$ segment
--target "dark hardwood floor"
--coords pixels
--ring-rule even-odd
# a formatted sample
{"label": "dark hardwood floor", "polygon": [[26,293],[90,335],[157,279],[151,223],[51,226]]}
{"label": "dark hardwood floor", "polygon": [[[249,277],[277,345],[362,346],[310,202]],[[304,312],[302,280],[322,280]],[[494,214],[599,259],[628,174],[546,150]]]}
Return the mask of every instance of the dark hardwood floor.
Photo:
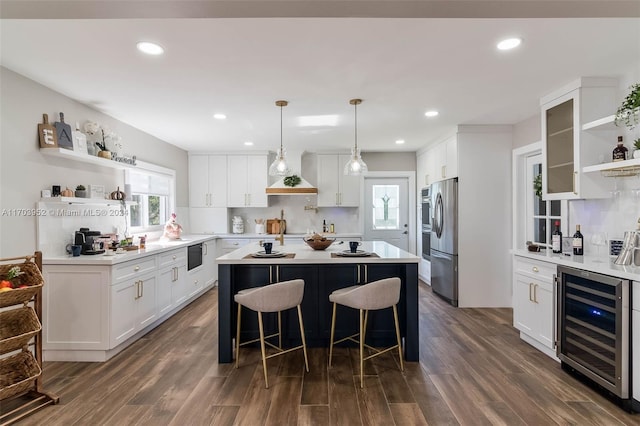
{"label": "dark hardwood floor", "polygon": [[60,395],[60,404],[43,409],[20,423],[26,425],[281,425],[291,424],[312,425],[417,425],[421,424],[440,425],[546,425],[551,424],[602,425],[640,424],[640,416],[630,415],[562,371],[558,364],[520,340],[512,325],[512,311],[508,309],[454,309],[435,296],[427,285],[420,284],[420,363],[406,363],[405,374],[399,373],[397,359],[390,353],[365,363],[365,389],[359,387],[357,349],[340,348],[336,349],[332,369],[327,368],[327,349],[309,350],[310,373],[303,374],[302,352],[297,351],[268,361],[270,389],[265,389],[258,349],[248,348],[241,351],[241,368],[217,363],[217,289],[212,290],[107,363],[48,362],[44,367],[45,388]]}

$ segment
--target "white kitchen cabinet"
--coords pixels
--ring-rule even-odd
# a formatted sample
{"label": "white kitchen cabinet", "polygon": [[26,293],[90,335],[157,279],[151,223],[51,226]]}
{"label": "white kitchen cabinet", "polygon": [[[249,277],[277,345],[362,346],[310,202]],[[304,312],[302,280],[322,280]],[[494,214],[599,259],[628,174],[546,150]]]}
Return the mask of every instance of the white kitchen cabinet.
{"label": "white kitchen cabinet", "polygon": [[[534,260],[514,255],[513,270],[513,310],[514,326],[521,331],[521,337],[525,335],[531,338],[526,340],[548,355],[553,356],[554,344],[554,319],[556,314],[553,302],[554,278],[556,271],[556,264]],[[530,339],[534,339],[534,343]]]}
{"label": "white kitchen cabinet", "polygon": [[228,169],[227,188],[227,207],[268,207],[268,201],[266,193],[266,189],[268,182],[267,155],[229,155],[227,158]]}
{"label": "white kitchen cabinet", "polygon": [[440,143],[434,148],[434,152],[432,158],[433,164],[432,168],[428,174],[433,175],[433,182],[458,177],[457,164],[458,159],[457,152],[457,140],[456,136],[453,136]]}
{"label": "white kitchen cabinet", "polygon": [[181,248],[159,255],[158,266],[158,314],[161,316],[169,312],[180,303],[185,300],[187,291],[186,286],[186,248]]}
{"label": "white kitchen cabinet", "polygon": [[189,203],[190,207],[202,208],[203,207],[227,207],[227,155],[220,155],[193,154],[189,156]]}
{"label": "white kitchen cabinet", "polygon": [[360,177],[344,175],[344,166],[350,159],[350,155],[326,154],[317,154],[318,207],[332,207],[336,206],[349,207],[359,207],[360,201]]}
{"label": "white kitchen cabinet", "polygon": [[610,195],[611,182],[597,173],[585,174],[581,168],[605,162],[610,159],[611,151],[615,145],[615,141],[600,137],[597,133],[584,128],[583,125],[611,114],[616,109],[615,98],[617,83],[614,79],[596,78],[581,78],[541,99],[541,129],[543,144],[543,199],[548,200],[592,198],[604,198]]}
{"label": "white kitchen cabinet", "polygon": [[244,239],[240,238],[236,239],[228,238],[217,239],[216,246],[216,257],[222,256],[238,249],[239,248],[244,246],[253,242],[253,240],[249,239]]}
{"label": "white kitchen cabinet", "polygon": [[117,284],[111,285],[111,305],[110,346],[114,347],[122,343],[132,336],[137,332],[153,322],[158,316],[156,303],[157,279],[155,271],[141,274]]}
{"label": "white kitchen cabinet", "polygon": [[203,243],[203,270],[202,275],[204,279],[203,282],[203,286],[205,289],[210,287],[214,285],[218,280],[217,269],[215,262],[217,251],[217,239],[211,239]]}

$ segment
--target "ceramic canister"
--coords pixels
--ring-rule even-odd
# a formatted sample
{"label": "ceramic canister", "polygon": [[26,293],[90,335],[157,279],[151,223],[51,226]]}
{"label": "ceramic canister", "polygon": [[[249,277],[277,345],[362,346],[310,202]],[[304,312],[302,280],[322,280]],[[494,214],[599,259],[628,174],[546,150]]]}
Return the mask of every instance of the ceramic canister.
{"label": "ceramic canister", "polygon": [[232,232],[235,234],[240,234],[244,233],[244,224],[243,219],[239,216],[234,216],[232,220]]}

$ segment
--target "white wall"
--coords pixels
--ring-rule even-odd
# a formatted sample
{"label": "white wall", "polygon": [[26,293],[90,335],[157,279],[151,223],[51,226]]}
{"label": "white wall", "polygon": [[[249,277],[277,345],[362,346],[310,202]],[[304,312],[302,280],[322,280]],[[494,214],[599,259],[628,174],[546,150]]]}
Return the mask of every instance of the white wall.
{"label": "white wall", "polygon": [[176,170],[176,206],[180,209],[188,205],[188,161],[187,152],[84,105],[5,68],[0,67],[0,124],[0,211],[4,212],[0,221],[0,258],[27,254],[36,250],[36,217],[17,216],[10,214],[13,209],[33,209],[40,198],[40,191],[55,185],[68,186],[73,189],[77,184],[93,184],[104,185],[107,192],[114,191],[118,185],[123,188],[124,179],[122,173],[113,169],[99,168],[76,162],[44,156],[40,153],[37,132],[37,124],[42,122],[42,113],[48,113],[50,122],[55,122],[60,111],[65,112],[65,121],[73,126],[77,120],[82,125],[87,119],[106,124],[116,133],[121,136],[125,152],[136,155],[139,160]]}

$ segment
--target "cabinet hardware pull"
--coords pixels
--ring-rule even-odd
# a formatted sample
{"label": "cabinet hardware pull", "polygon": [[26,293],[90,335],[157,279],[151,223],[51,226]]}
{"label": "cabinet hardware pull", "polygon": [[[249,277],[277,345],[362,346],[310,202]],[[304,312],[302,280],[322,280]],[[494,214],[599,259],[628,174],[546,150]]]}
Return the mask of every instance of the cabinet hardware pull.
{"label": "cabinet hardware pull", "polygon": [[140,270],[140,267],[139,266],[135,266],[134,268],[134,272],[135,270],[136,272]]}
{"label": "cabinet hardware pull", "polygon": [[269,269],[269,282],[270,284],[274,282],[273,281],[272,267],[270,264]]}
{"label": "cabinet hardware pull", "polygon": [[577,171],[575,171],[573,177],[573,192],[576,196],[578,194],[576,188],[576,183]]}
{"label": "cabinet hardware pull", "polygon": [[195,280],[194,283],[194,285],[197,285],[198,284],[198,280]]}
{"label": "cabinet hardware pull", "polygon": [[207,243],[204,243],[203,245],[204,249],[205,249],[203,254],[206,256],[208,253],[208,247]]}
{"label": "cabinet hardware pull", "polygon": [[533,293],[534,303],[538,304],[537,295],[537,290],[538,284],[534,284],[533,289]]}
{"label": "cabinet hardware pull", "polygon": [[175,260],[177,256],[175,255],[172,256],[173,260]]}
{"label": "cabinet hardware pull", "polygon": [[276,282],[279,282],[280,281],[279,266],[280,265],[276,265]]}
{"label": "cabinet hardware pull", "polygon": [[529,283],[529,301],[533,302],[532,297],[532,289],[533,283]]}
{"label": "cabinet hardware pull", "polygon": [[539,271],[538,267],[535,266],[532,268],[533,272],[537,272],[535,273],[539,272]]}
{"label": "cabinet hardware pull", "polygon": [[140,298],[144,297],[143,296],[144,285],[144,281],[141,280],[140,283]]}
{"label": "cabinet hardware pull", "polygon": [[364,267],[364,282],[367,283],[368,281],[368,265],[365,264]]}
{"label": "cabinet hardware pull", "polygon": [[360,266],[362,265],[357,265],[357,282],[355,283],[360,284]]}
{"label": "cabinet hardware pull", "polygon": [[441,177],[444,178],[446,177],[445,171],[445,167],[447,167],[443,165],[442,167],[441,165]]}

